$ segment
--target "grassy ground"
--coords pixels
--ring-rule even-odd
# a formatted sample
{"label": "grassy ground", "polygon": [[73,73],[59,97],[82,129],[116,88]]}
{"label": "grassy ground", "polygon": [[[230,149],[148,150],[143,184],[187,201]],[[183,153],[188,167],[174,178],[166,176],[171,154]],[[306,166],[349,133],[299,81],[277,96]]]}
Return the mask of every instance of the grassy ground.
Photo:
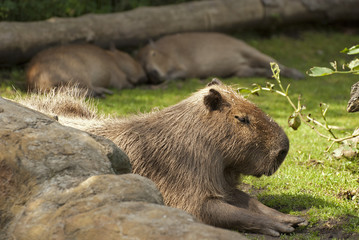
{"label": "grassy ground", "polygon": [[[359,239],[359,159],[345,159],[337,160],[324,150],[329,144],[326,140],[319,137],[310,129],[306,126],[301,126],[300,130],[294,131],[286,126],[287,119],[291,112],[291,108],[283,97],[264,92],[259,97],[251,96],[250,100],[256,103],[276,120],[279,124],[283,126],[289,137],[291,144],[291,148],[287,158],[277,173],[270,177],[255,178],[251,177],[244,177],[242,187],[255,196],[265,204],[286,213],[304,216],[309,222],[309,226],[297,230],[294,234],[280,236],[284,239]],[[294,67],[304,72],[313,66],[329,66],[329,61],[337,60],[340,65],[349,59],[338,51],[359,43],[359,34],[340,31],[318,30],[308,30],[289,35],[285,34],[273,35],[269,38],[262,38],[257,35],[250,34],[238,36],[265,53],[274,57],[287,66]],[[345,129],[336,133],[340,136],[348,135],[359,125],[359,113],[349,115],[346,111],[346,104],[349,98],[350,86],[359,80],[358,76],[351,76],[338,75],[329,77],[315,78],[307,77],[303,80],[297,81],[283,79],[284,85],[291,84],[290,93],[294,102],[300,93],[308,111],[319,119],[319,103],[324,102],[330,105],[328,116],[330,124],[343,127]],[[206,84],[208,80],[189,79],[185,81],[173,82],[163,86],[154,88],[148,87],[119,91],[105,99],[98,100],[98,105],[101,112],[109,113],[121,116],[141,112],[146,112],[156,107],[161,108],[171,105],[190,95],[194,91]],[[24,76],[22,68],[0,71],[1,94],[8,97],[14,94],[11,85],[22,86]],[[264,84],[269,80],[262,78],[230,78],[222,81],[228,84],[244,87],[250,87],[252,83]],[[268,237],[246,234],[250,239],[272,239]],[[347,193],[356,189],[356,195]]]}

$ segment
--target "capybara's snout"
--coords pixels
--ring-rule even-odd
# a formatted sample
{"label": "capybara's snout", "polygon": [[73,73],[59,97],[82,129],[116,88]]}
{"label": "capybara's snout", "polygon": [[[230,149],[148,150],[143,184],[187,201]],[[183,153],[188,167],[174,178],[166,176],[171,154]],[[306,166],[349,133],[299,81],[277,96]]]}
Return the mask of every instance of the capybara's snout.
{"label": "capybara's snout", "polygon": [[282,163],[287,155],[289,150],[289,140],[286,134],[282,131],[280,139],[279,149],[277,155],[276,160],[277,158],[277,162]]}
{"label": "capybara's snout", "polygon": [[276,155],[277,156],[276,159],[278,164],[281,164],[283,162],[286,157],[289,150],[289,148],[283,148],[281,149],[280,149]]}
{"label": "capybara's snout", "polygon": [[147,72],[148,76],[149,79],[152,84],[157,84],[161,83],[160,75],[158,71],[154,69],[151,70]]}
{"label": "capybara's snout", "polygon": [[270,155],[273,162],[271,170],[266,174],[264,174],[268,176],[273,174],[279,167],[282,163],[286,157],[289,151],[289,140],[286,134],[284,132],[279,135],[277,140],[278,140],[274,147],[273,147]]}

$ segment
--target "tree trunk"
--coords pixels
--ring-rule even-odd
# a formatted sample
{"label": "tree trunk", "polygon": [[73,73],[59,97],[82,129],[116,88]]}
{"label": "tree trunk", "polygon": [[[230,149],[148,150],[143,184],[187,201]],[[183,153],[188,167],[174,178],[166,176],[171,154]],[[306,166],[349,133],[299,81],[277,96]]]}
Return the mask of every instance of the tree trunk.
{"label": "tree trunk", "polygon": [[105,48],[114,43],[118,48],[136,46],[153,38],[157,38],[163,35],[189,31],[226,31],[230,30],[237,31],[273,25],[310,22],[310,21],[331,22],[342,20],[355,21],[359,19],[359,0],[208,0],[156,7],[143,7],[124,12],[108,14],[90,14],[75,18],[52,18],[45,21],[33,22],[0,22],[0,65],[8,65],[26,62],[39,51],[50,46],[74,42],[89,42]]}

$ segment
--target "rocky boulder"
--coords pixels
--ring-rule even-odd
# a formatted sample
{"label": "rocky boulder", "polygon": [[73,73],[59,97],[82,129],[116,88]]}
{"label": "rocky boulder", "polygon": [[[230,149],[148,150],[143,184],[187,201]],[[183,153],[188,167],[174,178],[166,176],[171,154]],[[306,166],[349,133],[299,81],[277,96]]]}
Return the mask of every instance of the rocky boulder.
{"label": "rocky boulder", "polygon": [[333,152],[333,156],[338,159],[342,158],[343,157],[350,159],[355,159],[359,157],[359,128],[352,133],[353,136],[357,136],[356,137],[343,141],[341,145],[336,149]]}
{"label": "rocky boulder", "polygon": [[351,88],[350,99],[348,100],[347,109],[348,112],[355,112],[359,111],[359,82],[353,84]]}

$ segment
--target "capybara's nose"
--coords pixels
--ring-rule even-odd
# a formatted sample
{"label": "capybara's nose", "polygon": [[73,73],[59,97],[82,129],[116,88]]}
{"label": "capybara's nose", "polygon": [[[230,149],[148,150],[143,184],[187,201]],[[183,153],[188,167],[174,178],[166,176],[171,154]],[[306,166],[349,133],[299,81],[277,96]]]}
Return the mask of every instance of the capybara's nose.
{"label": "capybara's nose", "polygon": [[280,146],[277,151],[276,154],[277,163],[282,163],[287,155],[289,150],[289,140],[287,136],[283,133],[283,136],[280,142]]}
{"label": "capybara's nose", "polygon": [[157,84],[161,83],[161,81],[159,73],[157,70],[151,70],[147,72],[149,79],[152,84]]}
{"label": "capybara's nose", "polygon": [[280,163],[282,163],[284,160],[288,152],[288,149],[281,149],[278,153],[277,157],[277,161]]}

